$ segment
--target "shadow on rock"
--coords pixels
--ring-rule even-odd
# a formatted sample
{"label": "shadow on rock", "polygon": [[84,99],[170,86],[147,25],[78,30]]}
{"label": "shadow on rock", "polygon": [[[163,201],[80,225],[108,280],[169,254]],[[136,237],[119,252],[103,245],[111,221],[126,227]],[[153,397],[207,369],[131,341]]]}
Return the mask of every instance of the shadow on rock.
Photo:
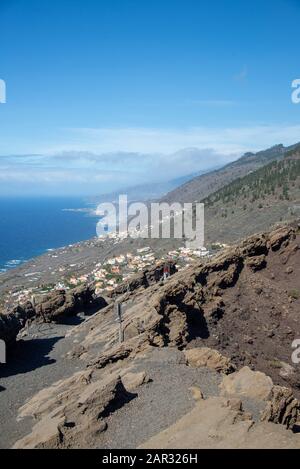
{"label": "shadow on rock", "polygon": [[105,409],[101,414],[101,418],[105,418],[112,414],[123,407],[125,405],[132,401],[134,399],[138,397],[138,394],[127,391],[124,387],[122,382],[121,381],[117,383],[116,390],[116,395],[114,399],[109,403]]}
{"label": "shadow on rock", "polygon": [[210,336],[208,325],[206,319],[202,313],[199,309],[193,307],[189,307],[189,308],[186,312],[188,330],[189,336],[189,341],[197,338],[206,339]]}
{"label": "shadow on rock", "polygon": [[8,359],[8,363],[0,369],[0,377],[7,377],[19,374],[27,373],[44,366],[50,365],[56,362],[56,360],[52,359],[47,355],[53,350],[54,344],[64,337],[54,337],[56,338],[34,339],[25,341],[21,340],[16,343],[14,350],[9,353]]}
{"label": "shadow on rock", "polygon": [[76,326],[81,324],[85,319],[86,318],[80,315],[76,315],[78,316],[68,316],[60,318],[59,321],[56,321],[57,324],[68,326]]}

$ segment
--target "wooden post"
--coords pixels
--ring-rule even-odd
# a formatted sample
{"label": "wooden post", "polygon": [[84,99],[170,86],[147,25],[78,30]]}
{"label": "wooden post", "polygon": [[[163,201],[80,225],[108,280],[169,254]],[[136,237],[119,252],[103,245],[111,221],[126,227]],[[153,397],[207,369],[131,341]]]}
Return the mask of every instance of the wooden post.
{"label": "wooden post", "polygon": [[123,343],[124,341],[124,333],[122,323],[122,305],[121,303],[117,303],[116,306],[117,315],[117,319],[119,323],[119,343]]}
{"label": "wooden post", "polygon": [[6,364],[6,343],[2,340],[0,340],[0,363],[2,364]]}

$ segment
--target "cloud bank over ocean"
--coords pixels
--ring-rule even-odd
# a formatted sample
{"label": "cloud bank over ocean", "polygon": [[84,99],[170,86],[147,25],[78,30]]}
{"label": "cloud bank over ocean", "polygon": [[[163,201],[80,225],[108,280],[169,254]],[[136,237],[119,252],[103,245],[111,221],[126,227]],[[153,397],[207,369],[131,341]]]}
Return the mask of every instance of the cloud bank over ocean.
{"label": "cloud bank over ocean", "polygon": [[68,151],[51,155],[13,155],[0,157],[0,195],[27,195],[96,195],[140,184],[165,181],[217,166],[222,162],[230,161],[235,155],[221,155],[210,149],[200,150],[196,148],[187,148],[172,154],[152,154],[128,152],[122,152],[97,154],[88,152]]}
{"label": "cloud bank over ocean", "polygon": [[289,144],[299,140],[300,126],[276,125],[259,125],[250,127],[216,129],[212,128],[194,128],[182,130],[166,129],[126,128],[115,129],[89,128],[66,129],[64,142],[53,145],[39,146],[34,153],[14,155],[1,155],[0,160],[0,194],[13,195],[23,194],[34,195],[70,195],[74,194],[95,195],[145,183],[161,182],[220,166],[236,159],[248,151],[257,151],[278,143]]}

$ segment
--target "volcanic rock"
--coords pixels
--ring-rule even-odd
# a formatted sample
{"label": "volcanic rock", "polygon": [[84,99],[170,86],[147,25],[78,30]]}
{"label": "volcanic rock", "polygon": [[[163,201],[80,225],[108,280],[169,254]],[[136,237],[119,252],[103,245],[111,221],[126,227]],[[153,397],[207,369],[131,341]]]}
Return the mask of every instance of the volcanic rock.
{"label": "volcanic rock", "polygon": [[232,373],[235,369],[231,362],[229,358],[223,356],[217,351],[205,347],[201,348],[184,350],[184,354],[188,365],[194,367],[207,367],[226,374]]}
{"label": "volcanic rock", "polygon": [[274,386],[269,397],[270,401],[267,405],[263,413],[262,417],[262,421],[266,421],[284,425],[288,428],[293,428],[295,424],[296,424],[300,417],[300,402],[293,397],[293,393],[291,389],[286,388],[278,386]]}
{"label": "volcanic rock", "polygon": [[266,376],[264,373],[252,371],[249,367],[244,367],[239,371],[228,376],[224,377],[220,387],[221,387],[222,395],[235,396],[246,396],[252,398],[252,399],[267,400],[273,387],[273,383],[270,377]]}

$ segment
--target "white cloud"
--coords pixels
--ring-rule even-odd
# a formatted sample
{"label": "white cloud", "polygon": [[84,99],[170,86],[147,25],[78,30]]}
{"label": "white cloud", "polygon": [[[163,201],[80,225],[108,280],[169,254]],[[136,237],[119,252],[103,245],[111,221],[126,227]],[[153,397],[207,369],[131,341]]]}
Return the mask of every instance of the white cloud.
{"label": "white cloud", "polygon": [[201,150],[209,148],[218,153],[224,155],[241,154],[248,151],[257,151],[278,143],[289,144],[297,142],[300,138],[300,125],[265,125],[261,125],[223,128],[203,127],[195,127],[184,129],[127,128],[79,128],[66,130],[65,141],[62,145],[57,145],[39,149],[44,153],[52,154],[67,151],[87,151],[99,154],[113,152],[128,152],[150,154],[166,154],[173,153],[183,148],[196,147]]}
{"label": "white cloud", "polygon": [[32,149],[34,154],[4,157],[0,157],[0,193],[5,193],[9,184],[13,183],[15,187],[32,188],[38,192],[48,189],[75,193],[79,191],[93,193],[109,192],[125,186],[168,180],[228,163],[248,151],[258,151],[278,143],[293,144],[300,140],[300,125],[256,125],[258,126],[231,127],[225,128],[197,127],[186,129],[122,128],[82,128],[65,130],[63,144]]}

